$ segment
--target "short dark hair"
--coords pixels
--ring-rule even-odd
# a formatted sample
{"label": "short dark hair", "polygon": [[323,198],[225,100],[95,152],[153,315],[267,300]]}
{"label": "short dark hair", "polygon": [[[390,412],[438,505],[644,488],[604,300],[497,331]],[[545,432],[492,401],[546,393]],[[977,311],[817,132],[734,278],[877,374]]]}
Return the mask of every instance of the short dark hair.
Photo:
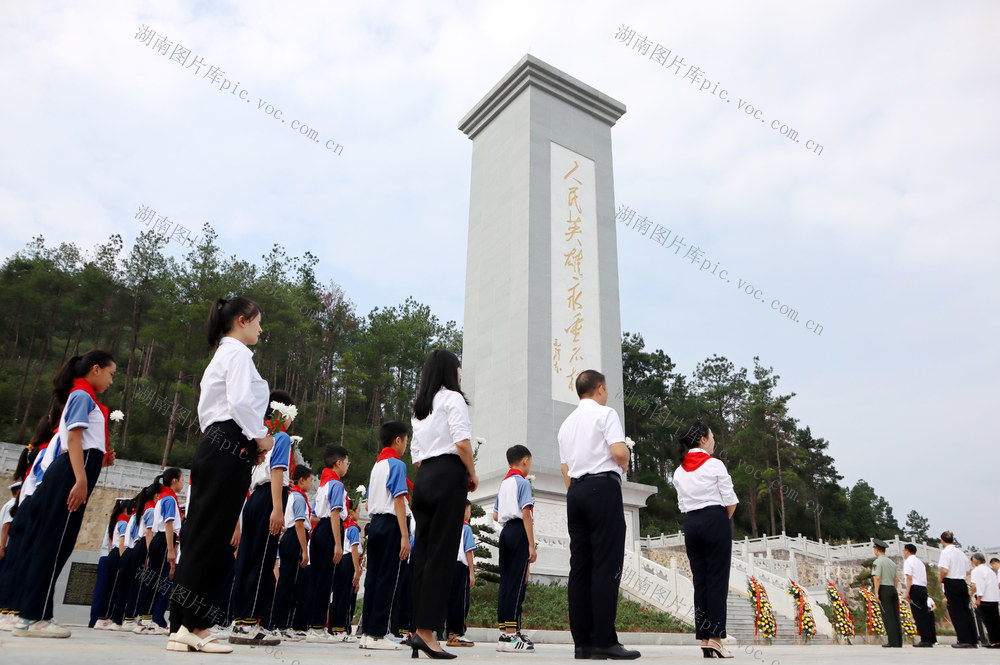
{"label": "short dark hair", "polygon": [[324,464],[327,468],[332,468],[340,461],[349,457],[349,454],[346,448],[342,446],[334,444],[330,444],[325,447],[323,456]]}
{"label": "short dark hair", "polygon": [[408,426],[400,421],[393,420],[383,423],[379,432],[379,443],[383,448],[391,446],[397,437],[407,436],[409,432]]}
{"label": "short dark hair", "polygon": [[945,530],[941,535],[940,538],[943,542],[950,544],[954,544],[954,536],[953,532]]}
{"label": "short dark hair", "polygon": [[313,475],[313,471],[309,467],[305,465],[296,465],[295,469],[293,473],[293,483],[297,485],[301,479],[307,478]]}
{"label": "short dark hair", "polygon": [[916,554],[917,550],[915,545],[911,543],[907,543],[909,544],[904,545],[904,550],[911,553],[912,554]]}
{"label": "short dark hair", "polygon": [[1000,563],[1000,559],[994,557],[992,558],[991,558],[989,563],[991,564],[995,562]]}
{"label": "short dark hair", "polygon": [[517,443],[516,445],[509,447],[506,452],[506,458],[509,465],[512,465],[522,460],[526,457],[532,457],[530,450],[525,446]]}
{"label": "short dark hair", "polygon": [[268,408],[270,408],[270,403],[276,401],[286,405],[294,405],[295,403],[294,399],[291,394],[284,390],[280,389],[275,389],[270,392],[268,403]]}
{"label": "short dark hair", "polygon": [[606,377],[596,370],[592,370],[588,369],[581,372],[576,379],[576,390],[578,395],[581,399],[586,395],[591,394],[595,391],[602,385],[606,385]]}

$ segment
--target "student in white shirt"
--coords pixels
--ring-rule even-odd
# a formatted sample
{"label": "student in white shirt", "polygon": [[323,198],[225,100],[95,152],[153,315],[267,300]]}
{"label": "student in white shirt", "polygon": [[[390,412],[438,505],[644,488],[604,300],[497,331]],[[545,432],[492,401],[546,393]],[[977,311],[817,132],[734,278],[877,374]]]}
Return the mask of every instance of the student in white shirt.
{"label": "student in white shirt", "polygon": [[684,514],[685,543],[692,573],[696,627],[696,638],[702,641],[701,647],[705,656],[732,657],[720,641],[726,637],[727,601],[732,548],[732,531],[730,521],[738,503],[731,478],[723,462],[712,456],[715,448],[714,434],[705,422],[698,420],[679,438],[684,457],[673,476],[673,484],[677,492],[679,507]]}
{"label": "student in white shirt", "polygon": [[307,496],[312,486],[313,474],[309,467],[302,464],[296,466],[285,512],[285,532],[279,543],[279,576],[275,593],[274,624],[284,640],[299,641],[305,639],[308,626],[307,617],[307,597],[308,575],[305,569],[309,564],[308,535],[311,530],[312,509]]}
{"label": "student in white shirt", "polygon": [[102,467],[113,463],[114,455],[109,451],[108,429],[108,408],[97,401],[97,396],[111,386],[117,366],[112,355],[106,351],[92,350],[82,356],[74,356],[59,369],[54,378],[53,400],[64,405],[59,422],[58,449],[34,496],[31,522],[26,541],[31,543],[24,552],[25,568],[18,582],[22,588],[17,606],[22,622],[12,630],[15,637],[70,637],[70,630],[51,621],[54,604],[54,588],[60,572],[71,554],[82,524],[86,502],[95,486]]}
{"label": "student in white shirt", "polygon": [[953,648],[977,648],[977,634],[974,617],[970,608],[970,600],[966,578],[970,568],[968,557],[954,544],[954,534],[946,530],[940,536],[942,551],[939,558],[939,578],[942,583],[948,611],[956,633],[957,643],[952,645]]}
{"label": "student in white shirt", "polygon": [[128,520],[126,510],[129,498],[117,498],[109,516],[109,522],[102,545],[102,552],[107,547],[107,552],[100,562],[104,567],[103,579],[100,573],[100,567],[92,605],[92,626],[97,630],[109,630],[113,624],[110,618],[112,603],[120,572],[120,558],[124,550],[125,533]]}
{"label": "student in white shirt", "polygon": [[183,487],[182,471],[178,468],[172,467],[166,469],[154,482],[152,495],[155,500],[151,530],[153,535],[148,547],[147,574],[141,585],[138,603],[139,624],[134,632],[149,635],[167,634],[163,627],[166,624],[162,615],[154,617],[154,607],[167,580],[173,578],[177,557],[175,535],[179,533],[181,525],[180,505],[177,494]]}
{"label": "student in white shirt", "polygon": [[[412,509],[416,524],[412,562],[413,621],[416,631],[409,641],[414,654],[421,649],[433,657],[444,658],[454,657],[442,650],[435,634],[442,629],[446,612],[447,594],[441,592],[441,586],[448,584],[453,572],[452,563],[460,542],[464,499],[479,486],[471,450],[471,426],[466,399],[460,388],[460,363],[455,353],[440,349],[433,351],[423,366],[411,424],[413,429],[411,457],[418,469],[414,483]],[[406,560],[405,552],[401,549],[400,560]]]}
{"label": "student in white shirt", "polygon": [[12,496],[0,509],[0,571],[2,571],[6,550],[6,546],[8,541],[10,524],[13,520],[12,512],[17,502],[18,496],[22,483],[18,481],[9,486]]}
{"label": "student in white shirt", "polygon": [[269,390],[253,363],[250,346],[257,343],[262,332],[260,306],[241,296],[229,300],[218,299],[211,306],[206,327],[208,343],[216,350],[202,377],[198,414],[203,433],[191,466],[192,492],[185,528],[184,556],[176,570],[170,609],[170,633],[167,650],[184,652],[192,650],[210,653],[230,653],[233,647],[217,642],[209,630],[216,618],[211,601],[221,580],[216,577],[222,570],[250,481],[252,466],[256,458],[255,446],[267,452],[275,442],[264,424]]}
{"label": "student in white shirt", "polygon": [[976,552],[971,557],[973,568],[971,576],[972,591],[977,611],[988,636],[989,644],[987,648],[1000,648],[1000,612],[997,607],[1000,602],[1000,588],[996,574],[986,562],[985,556],[980,552]]}
{"label": "student in white shirt", "polygon": [[576,390],[580,400],[578,407],[563,422],[558,433],[561,468],[567,489],[567,523],[570,540],[570,572],[568,582],[569,621],[577,658],[614,659],[634,659],[640,657],[640,651],[627,649],[619,642],[615,627],[620,576],[624,558],[625,524],[621,485],[630,457],[619,415],[607,405],[608,391],[605,376],[595,370],[584,370],[576,378]]}
{"label": "student in white shirt", "polygon": [[928,610],[927,575],[926,566],[916,555],[916,546],[912,544],[905,544],[904,549],[904,561],[903,570],[906,587],[906,598],[910,602],[912,612],[921,640],[914,647],[932,647],[936,642],[936,634],[933,613]]}

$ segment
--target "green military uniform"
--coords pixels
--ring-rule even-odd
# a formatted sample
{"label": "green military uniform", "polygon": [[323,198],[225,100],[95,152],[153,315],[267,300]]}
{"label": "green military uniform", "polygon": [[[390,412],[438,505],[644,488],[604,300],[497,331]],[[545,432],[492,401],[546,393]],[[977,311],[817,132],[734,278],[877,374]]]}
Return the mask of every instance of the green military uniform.
{"label": "green military uniform", "polygon": [[[894,647],[902,647],[902,631],[899,613],[899,598],[895,586],[895,582],[898,570],[897,565],[884,554],[875,559],[873,569],[873,575],[880,576],[880,585],[877,592],[882,609],[883,619],[888,639],[888,645]],[[881,545],[880,540],[875,543]]]}

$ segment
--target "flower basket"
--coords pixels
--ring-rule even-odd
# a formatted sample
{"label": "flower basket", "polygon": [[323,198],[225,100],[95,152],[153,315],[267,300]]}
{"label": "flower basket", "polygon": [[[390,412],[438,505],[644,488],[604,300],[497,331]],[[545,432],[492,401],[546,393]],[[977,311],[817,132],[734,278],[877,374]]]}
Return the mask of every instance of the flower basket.
{"label": "flower basket", "polygon": [[831,602],[833,616],[831,623],[836,634],[848,641],[855,636],[855,631],[853,618],[845,600],[837,587],[832,583],[828,583],[827,588],[827,595]]}
{"label": "flower basket", "polygon": [[796,619],[796,625],[799,636],[803,637],[807,641],[816,635],[816,624],[804,590],[798,585],[794,581],[790,581],[787,592],[795,599],[797,608]]}
{"label": "flower basket", "polygon": [[763,585],[755,578],[750,578],[748,582],[748,592],[750,596],[750,601],[754,608],[755,614],[755,635],[760,634],[764,636],[768,641],[776,635],[776,620],[765,589]]}
{"label": "flower basket", "polygon": [[899,611],[902,630],[903,634],[909,638],[913,638],[917,636],[917,629],[910,605],[911,604],[900,596],[899,601]]}
{"label": "flower basket", "polygon": [[885,635],[886,633],[880,605],[874,591],[867,587],[860,587],[859,592],[866,603],[867,617],[867,621],[869,629],[869,635]]}

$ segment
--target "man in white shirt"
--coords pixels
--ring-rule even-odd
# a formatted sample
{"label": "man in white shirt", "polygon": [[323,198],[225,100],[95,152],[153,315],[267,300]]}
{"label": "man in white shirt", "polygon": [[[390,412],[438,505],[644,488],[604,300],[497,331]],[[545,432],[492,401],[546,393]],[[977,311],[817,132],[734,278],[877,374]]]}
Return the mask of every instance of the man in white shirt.
{"label": "man in white shirt", "polygon": [[926,566],[916,555],[916,547],[912,544],[905,544],[904,549],[904,562],[903,569],[906,587],[906,598],[910,603],[915,623],[921,639],[914,647],[932,647],[936,642],[936,632],[933,625],[934,618],[928,607]]}
{"label": "man in white shirt", "polygon": [[954,544],[954,534],[946,530],[940,537],[942,550],[939,560],[939,576],[943,586],[948,611],[957,636],[957,642],[952,648],[977,648],[975,620],[971,611],[966,576],[969,571],[969,561],[965,554]]}
{"label": "man in white shirt", "polygon": [[620,644],[615,628],[619,586],[623,566],[625,529],[621,484],[630,456],[620,419],[615,411],[607,406],[608,394],[605,376],[594,370],[584,370],[576,378],[576,388],[580,401],[579,406],[564,421],[558,433],[561,467],[567,489],[567,524],[570,537],[570,572],[568,582],[569,620],[577,658],[612,659],[635,659],[641,655],[638,651],[627,649]]}
{"label": "man in white shirt", "polygon": [[998,606],[1000,602],[1000,588],[996,574],[986,562],[985,556],[979,552],[972,554],[972,562],[973,568],[971,576],[972,590],[977,611],[982,624],[985,628],[984,639],[988,634],[987,648],[1000,648],[1000,610]]}

